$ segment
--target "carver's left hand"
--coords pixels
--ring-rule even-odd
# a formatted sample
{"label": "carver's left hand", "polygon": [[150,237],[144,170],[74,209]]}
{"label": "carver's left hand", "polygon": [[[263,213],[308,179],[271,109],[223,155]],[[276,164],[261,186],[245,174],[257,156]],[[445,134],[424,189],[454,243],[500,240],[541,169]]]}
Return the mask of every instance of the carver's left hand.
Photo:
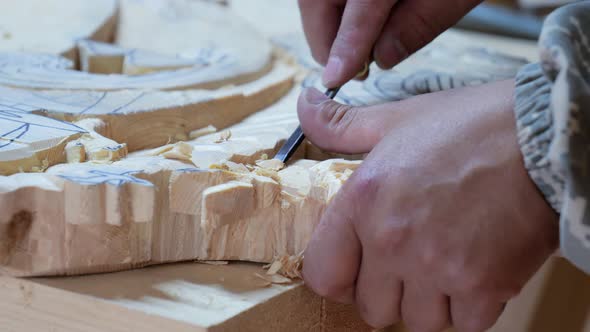
{"label": "carver's left hand", "polygon": [[524,166],[517,140],[513,107],[514,80],[470,88],[458,89],[415,97],[404,101],[360,108],[347,107],[329,100],[316,90],[306,90],[300,99],[298,109],[304,131],[309,138],[323,149],[348,153],[371,152],[330,204],[305,253],[303,274],[307,285],[319,294],[337,301],[355,303],[364,319],[374,327],[382,327],[403,320],[413,332],[441,330],[452,324],[459,332],[482,331],[495,323],[507,301],[515,295],[556,248],[558,233],[557,217],[531,180]]}

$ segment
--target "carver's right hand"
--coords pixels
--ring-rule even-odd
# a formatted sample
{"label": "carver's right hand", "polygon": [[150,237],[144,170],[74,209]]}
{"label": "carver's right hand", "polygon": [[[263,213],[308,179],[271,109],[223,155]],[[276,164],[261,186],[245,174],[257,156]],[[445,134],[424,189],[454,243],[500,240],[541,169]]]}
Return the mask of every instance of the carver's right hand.
{"label": "carver's right hand", "polygon": [[483,0],[312,0],[298,0],[305,33],[314,58],[321,64],[326,66],[323,77],[324,85],[330,88],[341,86],[362,71],[367,61],[373,59],[382,68],[389,69],[409,55],[423,47],[441,33],[453,25],[471,9]]}

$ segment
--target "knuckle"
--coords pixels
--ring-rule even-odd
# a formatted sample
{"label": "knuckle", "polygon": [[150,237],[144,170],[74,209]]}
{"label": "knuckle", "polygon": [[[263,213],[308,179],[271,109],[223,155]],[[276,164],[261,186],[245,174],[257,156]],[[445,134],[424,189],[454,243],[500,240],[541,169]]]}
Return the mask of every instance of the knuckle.
{"label": "knuckle", "polygon": [[484,290],[486,286],[485,276],[472,266],[467,264],[463,261],[455,259],[455,260],[448,263],[447,262],[445,283],[448,285],[452,285],[453,292],[462,295],[468,295],[481,294]]}
{"label": "knuckle", "polygon": [[341,135],[345,133],[348,128],[354,121],[357,115],[357,110],[353,107],[349,105],[340,104],[335,102],[326,103],[323,110],[328,118],[328,129],[336,134]]}
{"label": "knuckle", "polygon": [[371,200],[375,198],[379,189],[381,181],[375,173],[370,170],[363,169],[357,171],[354,178],[350,182],[349,180],[350,185],[349,190],[354,197],[363,198],[361,199]]}
{"label": "knuckle", "polygon": [[392,219],[390,219],[381,224],[376,230],[375,234],[373,236],[373,240],[370,245],[372,246],[375,252],[389,254],[395,253],[402,245],[404,241],[407,237],[408,229],[406,222]]}
{"label": "knuckle", "polygon": [[436,267],[440,264],[440,262],[444,261],[443,252],[439,246],[431,241],[429,241],[424,244],[423,249],[418,252],[419,258],[425,271],[436,271]]}
{"label": "knuckle", "polygon": [[467,269],[464,274],[462,278],[462,283],[464,287],[465,294],[474,294],[483,293],[487,286],[486,281],[482,274],[478,272],[471,269]]}

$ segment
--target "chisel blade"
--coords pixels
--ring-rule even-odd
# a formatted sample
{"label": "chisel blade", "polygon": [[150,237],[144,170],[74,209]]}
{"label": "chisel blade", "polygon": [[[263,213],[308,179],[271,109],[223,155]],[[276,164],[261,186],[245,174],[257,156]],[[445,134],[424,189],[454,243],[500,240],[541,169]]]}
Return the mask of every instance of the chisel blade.
{"label": "chisel blade", "polygon": [[[305,136],[300,125],[296,129],[283,145],[274,158],[279,160],[286,164],[301,144],[305,138]],[[338,92],[340,88],[331,88],[333,89],[328,89],[325,93],[330,99],[334,99]]]}

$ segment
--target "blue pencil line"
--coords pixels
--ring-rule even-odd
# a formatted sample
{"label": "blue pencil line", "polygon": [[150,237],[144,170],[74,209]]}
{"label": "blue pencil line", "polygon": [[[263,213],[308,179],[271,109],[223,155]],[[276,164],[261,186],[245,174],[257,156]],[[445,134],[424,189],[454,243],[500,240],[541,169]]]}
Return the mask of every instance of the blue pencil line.
{"label": "blue pencil line", "polygon": [[110,114],[114,114],[118,112],[124,108],[127,107],[135,102],[145,95],[145,92],[142,92],[136,97],[127,103],[121,106],[108,113]]}
{"label": "blue pencil line", "polygon": [[80,112],[79,113],[79,114],[83,114],[97,105],[105,98],[107,93],[106,92],[102,92],[102,94],[97,100],[97,101]]}
{"label": "blue pencil line", "polygon": [[[43,128],[54,129],[58,130],[67,131],[78,133],[86,133],[87,131],[73,124],[64,121],[54,120],[56,121],[71,125],[73,127],[78,128],[78,130],[70,129],[63,128],[45,125],[37,124],[32,124],[28,122],[23,121],[19,121],[12,119],[6,119],[6,120],[18,123],[22,123],[24,124],[37,126]],[[1,115],[0,119],[2,119]]]}
{"label": "blue pencil line", "polygon": [[23,124],[23,125],[6,133],[2,134],[0,134],[0,137],[4,137],[9,135],[22,129],[25,128],[25,130],[16,137],[15,138],[11,138],[11,140],[14,140],[22,137],[29,129],[29,124]]}

